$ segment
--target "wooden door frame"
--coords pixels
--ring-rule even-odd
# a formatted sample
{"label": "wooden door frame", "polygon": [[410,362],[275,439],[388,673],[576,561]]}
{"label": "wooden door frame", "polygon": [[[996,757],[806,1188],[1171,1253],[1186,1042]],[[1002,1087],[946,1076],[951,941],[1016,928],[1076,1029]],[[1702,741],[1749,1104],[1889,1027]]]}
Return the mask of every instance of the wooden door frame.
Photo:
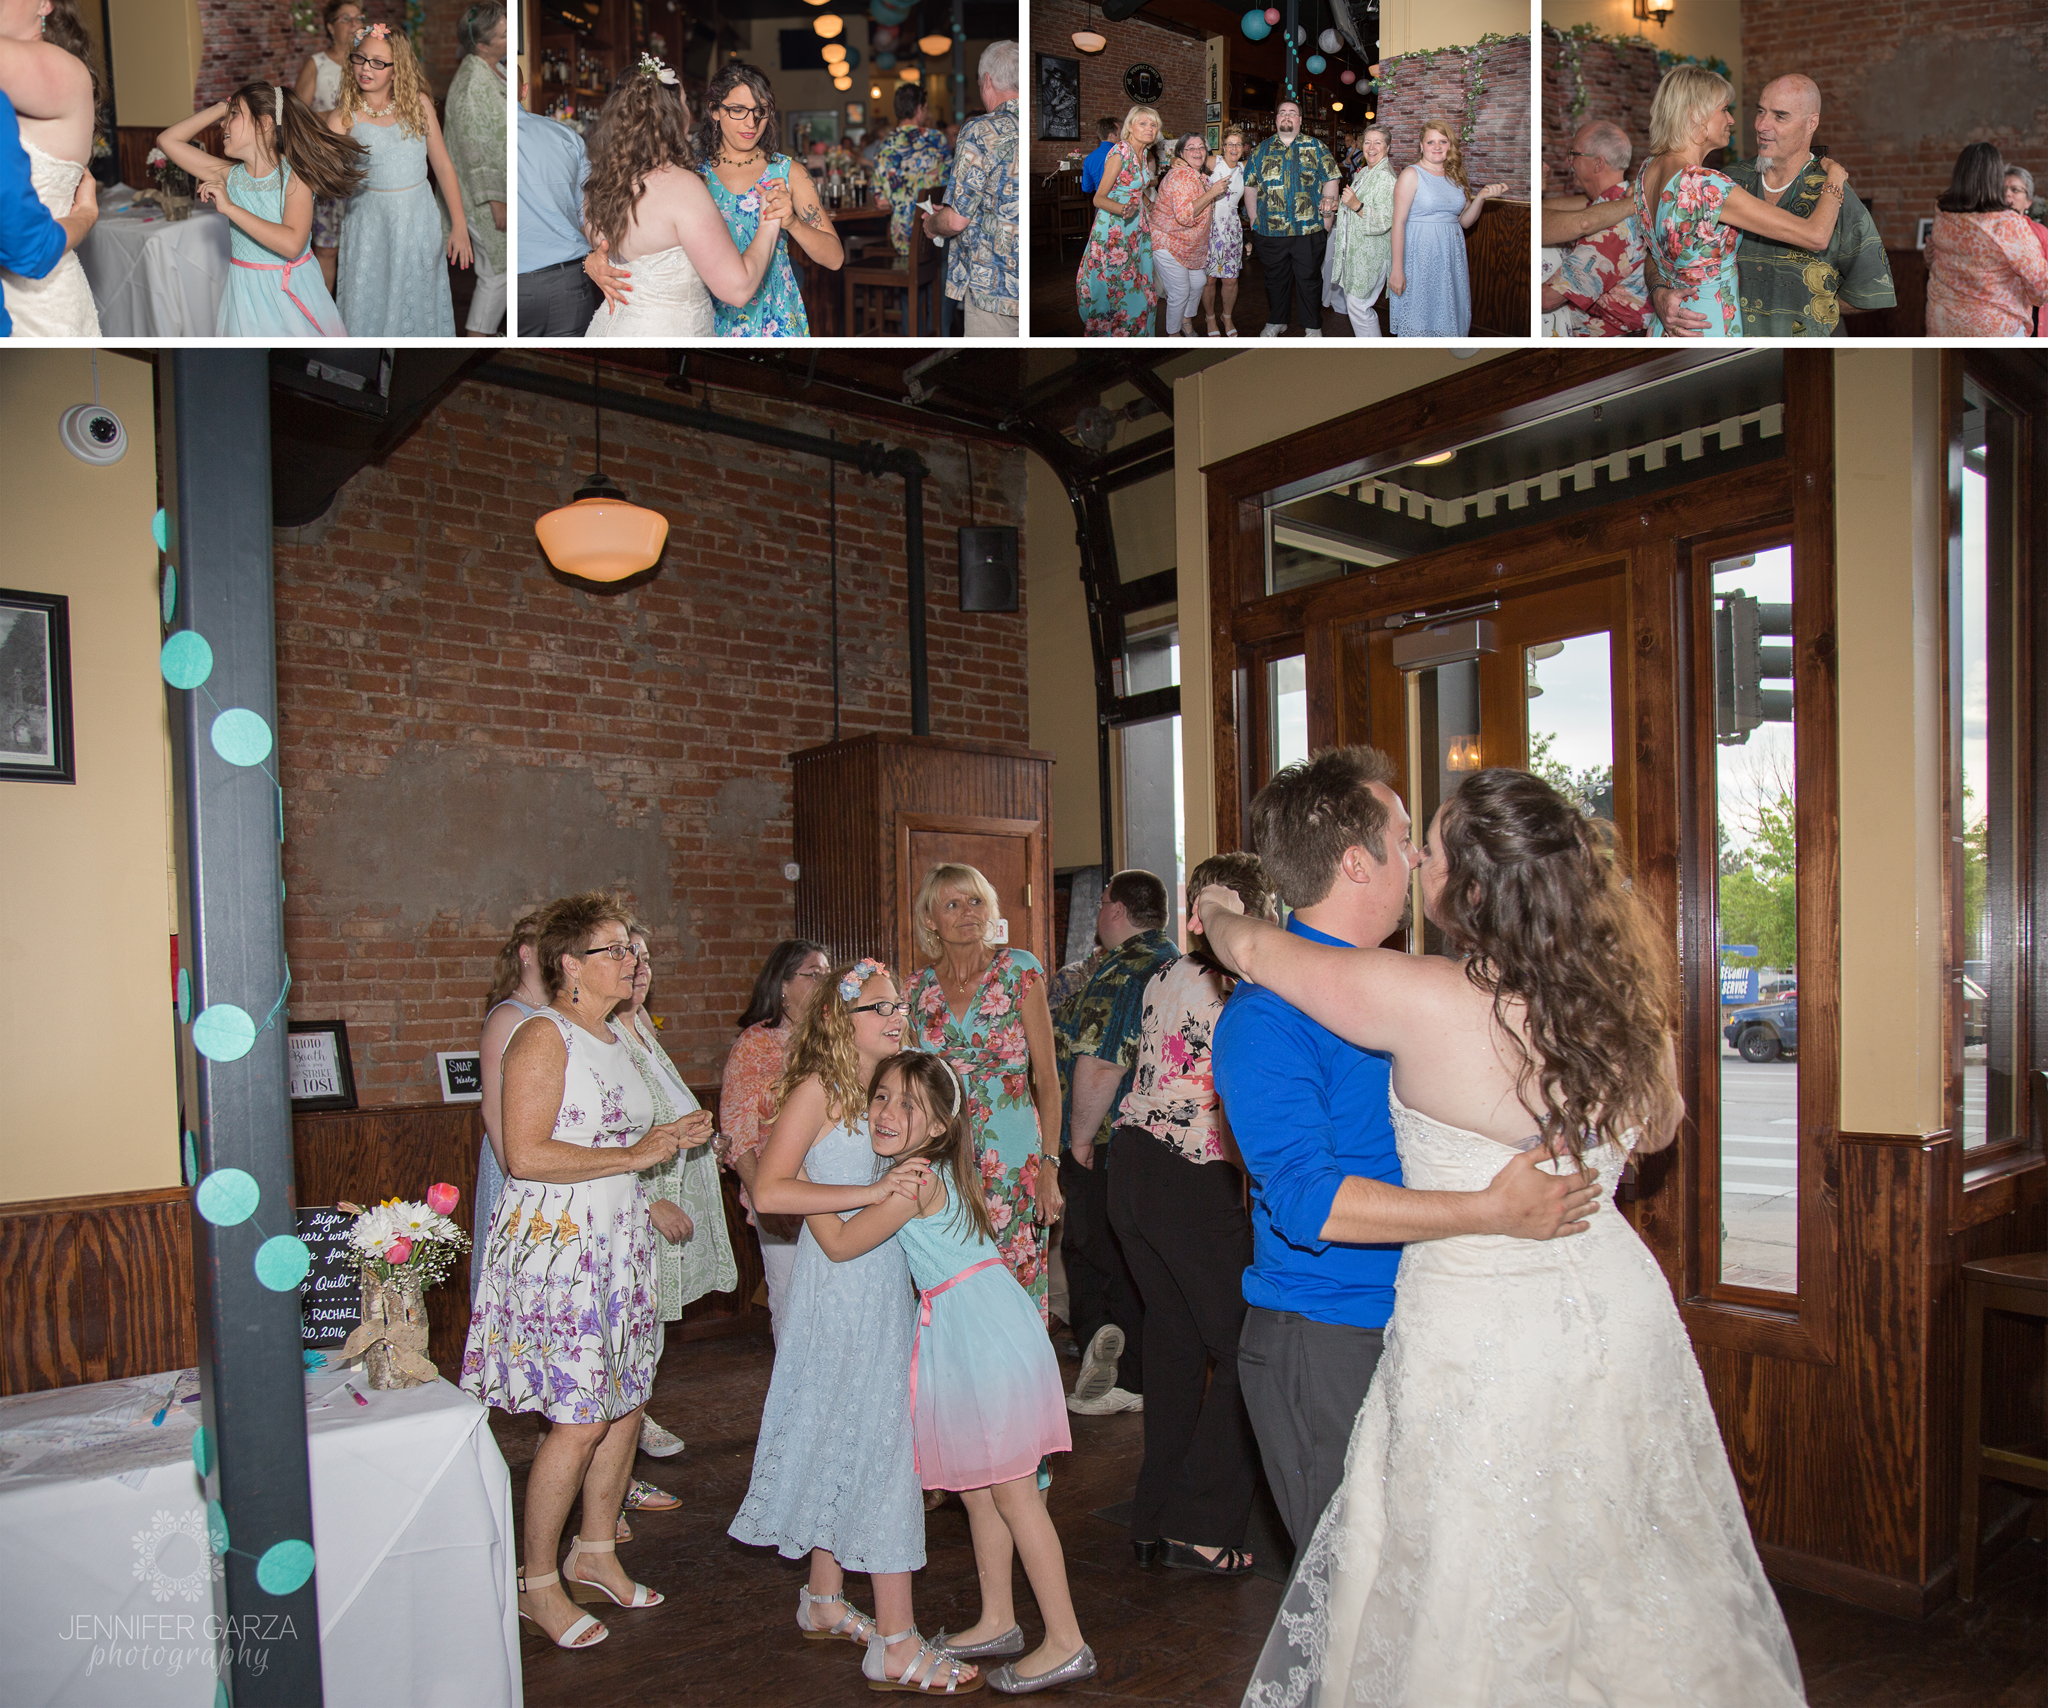
{"label": "wooden door frame", "polygon": [[946,834],[1020,837],[1025,843],[1028,925],[1024,942],[1013,937],[1006,947],[1026,949],[1050,968],[1049,934],[1044,948],[1038,941],[1037,923],[1050,918],[1052,884],[1043,825],[1033,819],[933,813],[899,810],[895,815],[894,831],[897,881],[896,930],[900,968],[907,988],[909,978],[923,962],[917,952],[911,912],[923,873],[913,874],[910,853],[911,837],[916,832]]}

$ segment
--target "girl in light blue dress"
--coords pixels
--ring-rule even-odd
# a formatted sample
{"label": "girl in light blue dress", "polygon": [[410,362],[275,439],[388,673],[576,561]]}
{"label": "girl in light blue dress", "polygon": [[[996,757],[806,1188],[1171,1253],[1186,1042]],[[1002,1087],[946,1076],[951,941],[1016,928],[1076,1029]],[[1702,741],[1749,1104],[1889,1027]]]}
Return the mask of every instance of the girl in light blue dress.
{"label": "girl in light blue dress", "polygon": [[[316,195],[348,194],[363,179],[362,148],[323,129],[322,121],[290,90],[261,81],[245,84],[228,97],[159,135],[158,144],[165,154],[194,177],[200,197],[218,208],[231,222],[231,266],[216,318],[215,335],[273,340],[348,336],[309,245]],[[222,124],[226,161],[210,155],[189,140],[217,122]]]}
{"label": "girl in light blue dress", "polygon": [[1491,184],[1468,196],[1461,155],[1454,131],[1443,120],[1424,120],[1420,141],[1421,161],[1402,170],[1394,194],[1392,262],[1388,280],[1391,331],[1395,337],[1464,337],[1472,322],[1465,234],[1477,221],[1487,199],[1505,193],[1505,184]]}
{"label": "girl in light blue dress", "polygon": [[467,269],[473,260],[466,222],[458,216],[445,240],[429,173],[449,208],[462,209],[462,190],[422,74],[405,37],[380,24],[358,31],[339,105],[323,121],[334,134],[353,138],[367,155],[367,178],[350,199],[342,224],[336,293],[353,337],[452,337],[456,331],[445,259]]}

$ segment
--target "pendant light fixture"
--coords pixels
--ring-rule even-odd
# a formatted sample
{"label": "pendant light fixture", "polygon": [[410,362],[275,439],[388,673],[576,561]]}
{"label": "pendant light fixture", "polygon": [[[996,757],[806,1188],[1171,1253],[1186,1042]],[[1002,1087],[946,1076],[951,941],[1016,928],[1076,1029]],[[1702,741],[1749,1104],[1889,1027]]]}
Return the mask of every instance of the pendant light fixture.
{"label": "pendant light fixture", "polygon": [[549,560],[564,573],[593,583],[612,583],[640,573],[656,563],[668,534],[668,520],[658,513],[629,503],[624,492],[602,473],[601,413],[598,359],[593,358],[594,472],[589,482],[575,492],[572,503],[541,516],[535,523],[536,536]]}
{"label": "pendant light fixture", "polygon": [[813,19],[813,30],[818,36],[828,40],[840,36],[844,29],[844,19],[836,14],[827,13]]}
{"label": "pendant light fixture", "polygon": [[1081,53],[1092,54],[1103,52],[1107,45],[1106,37],[1094,27],[1092,16],[1082,29],[1073,32],[1070,38],[1072,45]]}

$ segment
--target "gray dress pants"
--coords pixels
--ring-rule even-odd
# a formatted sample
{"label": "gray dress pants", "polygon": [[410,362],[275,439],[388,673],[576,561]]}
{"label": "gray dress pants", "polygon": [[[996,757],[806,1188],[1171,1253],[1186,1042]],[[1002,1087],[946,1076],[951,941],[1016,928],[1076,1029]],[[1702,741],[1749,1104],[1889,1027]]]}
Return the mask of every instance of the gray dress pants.
{"label": "gray dress pants", "polygon": [[1351,1431],[1383,1350],[1383,1330],[1322,1322],[1294,1313],[1252,1307],[1247,1310],[1239,1341],[1238,1360],[1241,1390],[1276,1506],[1298,1552],[1306,1547],[1323,1512],[1341,1484]]}

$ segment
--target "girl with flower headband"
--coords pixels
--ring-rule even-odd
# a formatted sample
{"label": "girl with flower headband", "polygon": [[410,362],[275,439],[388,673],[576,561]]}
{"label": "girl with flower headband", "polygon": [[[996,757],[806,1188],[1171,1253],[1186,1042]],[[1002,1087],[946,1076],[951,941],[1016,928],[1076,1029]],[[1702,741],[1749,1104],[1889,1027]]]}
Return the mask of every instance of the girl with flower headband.
{"label": "girl with flower headband", "polygon": [[[848,1262],[832,1262],[808,1225],[798,1238],[747,1495],[728,1532],[740,1541],[811,1559],[807,1585],[800,1593],[796,1622],[807,1640],[845,1640],[870,1650],[870,1678],[882,1689],[901,1681],[921,1659],[916,1643],[873,1646],[879,1626],[845,1599],[844,1571],[866,1571],[873,1580],[880,1631],[900,1635],[913,1631],[911,1573],[924,1565],[924,1514],[906,1405],[914,1333],[909,1270],[902,1248],[891,1240]],[[761,1213],[813,1216],[851,1213],[898,1195],[913,1200],[932,1174],[921,1157],[880,1175],[868,1138],[865,1089],[880,1063],[901,1049],[903,1007],[888,969],[871,958],[835,972],[813,1001],[791,1041],[774,1124],[758,1162],[753,1196]],[[979,1687],[974,1668],[925,1655],[909,1689]]]}
{"label": "girl with flower headband", "polygon": [[786,184],[763,191],[758,223],[741,252],[697,170],[698,158],[689,138],[690,113],[674,72],[651,55],[643,55],[634,73],[622,78],[607,97],[590,135],[583,222],[592,247],[584,269],[607,298],[589,323],[586,337],[712,337],[715,327],[713,300],[736,307],[752,300],[776,258],[783,226],[792,216]]}
{"label": "girl with flower headband", "polygon": [[[940,1670],[939,1657],[1012,1660],[989,1674],[990,1686],[1005,1693],[1037,1692],[1092,1677],[1097,1665],[1077,1626],[1060,1541],[1039,1492],[1039,1465],[1046,1454],[1072,1449],[1059,1368],[1037,1310],[1005,1261],[984,1195],[966,1079],[947,1057],[912,1049],[881,1063],[870,1080],[867,1126],[874,1155],[901,1170],[921,1160],[933,1169],[913,1199],[894,1194],[846,1221],[826,1214],[807,1218],[807,1232],[835,1263],[862,1262],[887,1246],[901,1244],[921,1295],[910,1373],[910,1407],[918,1470],[926,1489],[959,1491],[969,1516],[982,1600],[981,1617],[965,1631],[919,1643],[927,1672]],[[1043,1642],[1030,1654],[1013,1610],[1012,1551],[1020,1555],[1046,1629]],[[916,1639],[915,1629],[890,1634],[886,1615],[864,1671],[874,1681],[885,1643]]]}
{"label": "girl with flower headband", "polygon": [[[324,120],[336,135],[354,138],[367,152],[367,173],[344,215],[338,261],[338,300],[353,337],[455,336],[446,261],[467,269],[472,264],[471,242],[461,211],[462,187],[442,135],[425,77],[406,37],[381,23],[357,30],[340,103]],[[447,207],[459,212],[444,246],[440,211],[429,183],[430,173]]]}
{"label": "girl with flower headband", "polygon": [[[316,197],[346,198],[364,182],[366,153],[356,140],[333,134],[294,91],[262,81],[253,81],[158,136],[158,147],[194,178],[198,196],[219,208],[232,224],[230,270],[214,327],[217,336],[274,338],[345,337],[348,333],[310,246]],[[198,147],[193,139],[218,122],[222,127],[224,161]]]}

